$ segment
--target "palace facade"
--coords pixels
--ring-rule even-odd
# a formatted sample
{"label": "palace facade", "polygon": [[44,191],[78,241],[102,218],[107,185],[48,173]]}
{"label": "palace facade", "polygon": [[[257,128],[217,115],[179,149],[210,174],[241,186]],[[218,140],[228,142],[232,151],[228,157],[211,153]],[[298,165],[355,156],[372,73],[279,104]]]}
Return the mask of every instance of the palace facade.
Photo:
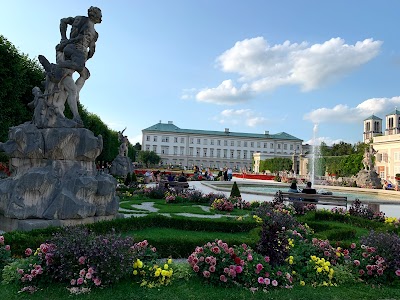
{"label": "palace facade", "polygon": [[227,128],[223,131],[214,131],[191,129],[182,129],[175,125],[170,121],[163,123],[161,122],[142,130],[142,150],[153,151],[160,156],[163,165],[169,165],[190,168],[196,165],[204,168],[208,167],[217,169],[223,167],[230,167],[236,170],[247,170],[258,171],[254,169],[255,164],[253,156],[258,157],[262,156],[262,159],[277,157],[285,157],[292,158],[293,154],[298,153],[302,153],[302,140],[284,132],[272,134],[265,130],[264,134],[232,132]]}
{"label": "palace facade", "polygon": [[382,128],[383,128],[382,119],[374,115],[364,120],[364,128],[363,139],[364,143],[371,143],[375,151],[375,169],[380,178],[394,181],[396,174],[400,174],[400,111],[396,109],[385,116],[385,129],[383,133]]}

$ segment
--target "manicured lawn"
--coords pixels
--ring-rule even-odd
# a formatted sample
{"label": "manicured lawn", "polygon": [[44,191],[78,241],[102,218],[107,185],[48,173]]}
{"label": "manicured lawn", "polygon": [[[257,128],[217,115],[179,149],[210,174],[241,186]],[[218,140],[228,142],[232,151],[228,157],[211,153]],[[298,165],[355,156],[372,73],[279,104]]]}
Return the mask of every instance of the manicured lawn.
{"label": "manicured lawn", "polygon": [[230,299],[234,300],[238,299],[249,300],[263,299],[290,300],[340,300],[355,299],[360,300],[389,299],[391,300],[400,299],[400,286],[398,285],[387,287],[375,287],[361,283],[347,286],[333,287],[321,287],[315,288],[307,286],[290,289],[277,289],[266,292],[257,292],[253,293],[248,290],[241,288],[229,288],[205,284],[196,277],[193,277],[186,281],[182,279],[173,281],[170,286],[149,289],[141,287],[132,281],[128,281],[121,282],[113,286],[101,289],[93,289],[90,293],[76,296],[70,295],[65,285],[53,284],[33,294],[17,294],[18,288],[14,285],[6,285],[0,287],[0,299],[5,299],[9,300],[20,299],[38,300],[47,299],[67,300],[72,299],[121,300],[135,299],[158,300],[166,299],[171,300],[185,299],[195,300],[216,299],[220,300],[225,299]]}

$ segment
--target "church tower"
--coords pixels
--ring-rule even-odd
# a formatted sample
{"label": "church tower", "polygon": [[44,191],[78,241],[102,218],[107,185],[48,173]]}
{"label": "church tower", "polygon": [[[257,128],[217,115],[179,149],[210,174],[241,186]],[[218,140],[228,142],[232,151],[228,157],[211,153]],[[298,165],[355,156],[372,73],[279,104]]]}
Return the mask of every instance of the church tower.
{"label": "church tower", "polygon": [[368,143],[376,136],[381,136],[382,134],[382,119],[374,115],[371,115],[371,116],[365,119],[364,122],[364,126],[363,141],[364,143]]}
{"label": "church tower", "polygon": [[386,124],[385,135],[390,135],[399,134],[400,132],[400,111],[396,109],[390,113],[386,115]]}

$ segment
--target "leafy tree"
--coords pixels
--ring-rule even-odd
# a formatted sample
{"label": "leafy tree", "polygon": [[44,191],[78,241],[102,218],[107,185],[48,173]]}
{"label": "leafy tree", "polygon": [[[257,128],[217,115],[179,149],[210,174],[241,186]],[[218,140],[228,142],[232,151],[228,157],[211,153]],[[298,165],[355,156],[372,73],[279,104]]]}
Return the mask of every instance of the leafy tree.
{"label": "leafy tree", "polygon": [[139,160],[140,161],[146,165],[146,167],[149,167],[150,164],[157,164],[161,161],[161,157],[157,155],[154,151],[140,151],[139,154],[138,158]]}
{"label": "leafy tree", "polygon": [[338,144],[333,144],[331,151],[331,156],[336,156],[349,155],[354,153],[354,148],[352,144],[346,143],[342,141]]}
{"label": "leafy tree", "polygon": [[43,70],[39,63],[35,60],[30,59],[27,55],[20,53],[17,48],[10,43],[4,36],[0,35],[0,110],[1,116],[0,137],[0,141],[6,141],[8,136],[8,131],[9,127],[21,124],[32,119],[32,112],[28,109],[27,104],[33,99],[32,92],[32,88],[36,86],[42,87],[41,83],[45,78]]}

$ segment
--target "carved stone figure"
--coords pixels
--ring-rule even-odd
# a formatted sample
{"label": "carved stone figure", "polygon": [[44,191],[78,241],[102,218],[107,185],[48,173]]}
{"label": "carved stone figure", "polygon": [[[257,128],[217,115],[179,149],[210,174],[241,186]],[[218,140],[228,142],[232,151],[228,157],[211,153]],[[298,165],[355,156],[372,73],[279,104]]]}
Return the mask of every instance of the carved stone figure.
{"label": "carved stone figure", "polygon": [[119,147],[119,155],[122,156],[128,156],[128,140],[127,136],[124,136],[123,134],[126,129],[126,127],[122,132],[118,132],[118,138],[121,143]]}
{"label": "carved stone figure", "polygon": [[[38,57],[47,72],[45,93],[37,86],[32,89],[34,99],[27,105],[35,109],[32,121],[9,128],[8,141],[0,144],[0,151],[6,152],[10,158],[11,176],[0,180],[0,230],[28,230],[50,226],[74,225],[116,218],[118,212],[119,202],[116,192],[117,181],[113,176],[97,172],[95,161],[103,149],[103,140],[101,135],[96,137],[91,131],[83,127],[77,108],[78,94],[89,74],[85,64],[86,60],[93,56],[98,35],[94,29],[94,24],[101,22],[101,10],[92,6],[89,10],[89,17],[66,18],[61,20],[61,42],[57,47],[57,64],[52,64],[43,56]],[[66,100],[73,114],[73,120],[64,117],[64,110]],[[70,38],[66,39],[66,25],[72,25]],[[77,71],[81,76],[74,82],[71,75]],[[119,158],[128,160],[128,156]]]}
{"label": "carved stone figure", "polygon": [[[67,102],[73,115],[73,120],[77,123],[76,126],[81,126],[82,122],[78,110],[77,104],[79,101],[79,93],[90,74],[89,70],[85,66],[87,60],[91,58],[95,52],[95,44],[98,38],[98,34],[93,26],[102,21],[101,9],[91,6],[88,11],[88,17],[80,16],[64,18],[60,20],[60,25],[61,41],[56,47],[56,64],[50,63],[47,58],[42,55],[38,57],[46,72],[45,94],[47,94],[47,103],[49,107],[54,107],[55,112],[58,117],[65,118],[63,113],[65,102]],[[71,30],[69,40],[66,36],[67,26],[71,24]],[[78,72],[80,76],[74,83],[72,76],[74,72]]]}
{"label": "carved stone figure", "polygon": [[362,161],[364,168],[364,170],[368,170],[373,171],[374,169],[374,164],[372,158],[377,151],[375,151],[372,145],[371,146],[365,149],[365,151],[364,156]]}

